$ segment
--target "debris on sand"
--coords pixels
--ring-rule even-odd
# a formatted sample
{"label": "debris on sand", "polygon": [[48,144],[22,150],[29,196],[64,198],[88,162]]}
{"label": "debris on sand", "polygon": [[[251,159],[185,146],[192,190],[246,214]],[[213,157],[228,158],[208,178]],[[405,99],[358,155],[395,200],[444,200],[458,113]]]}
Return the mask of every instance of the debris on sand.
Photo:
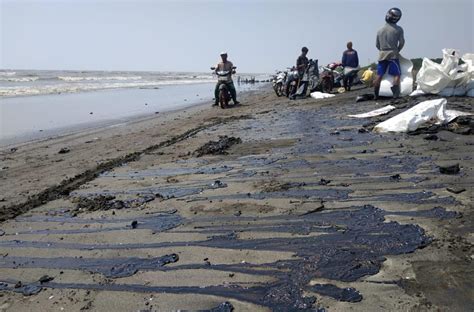
{"label": "debris on sand", "polygon": [[305,216],[313,213],[322,211],[325,208],[323,202],[319,202],[321,203],[316,207],[305,212],[300,215],[301,216]]}
{"label": "debris on sand", "polygon": [[94,211],[114,209],[118,209],[138,207],[139,206],[155,199],[155,195],[141,195],[138,197],[124,200],[116,199],[116,197],[111,195],[101,195],[94,197],[90,198],[84,197],[77,197],[72,200],[77,203],[76,211]]}
{"label": "debris on sand", "polygon": [[446,190],[450,192],[455,194],[459,194],[465,191],[466,190],[465,188],[455,187],[447,187]]}
{"label": "debris on sand", "polygon": [[65,154],[70,152],[70,149],[66,147],[62,148],[61,148],[58,153],[59,154]]}
{"label": "debris on sand", "polygon": [[[463,135],[470,135],[474,134],[474,119],[470,116],[459,116],[448,123],[443,125],[431,124],[424,125],[413,131],[408,132],[409,135],[428,134],[432,134],[437,133],[443,130],[452,132],[453,133]],[[429,141],[429,136],[424,138]]]}
{"label": "debris on sand", "polygon": [[366,101],[373,100],[375,99],[375,95],[370,93],[365,93],[367,94],[363,94],[356,97],[356,102],[361,102]]}
{"label": "debris on sand", "polygon": [[220,304],[216,307],[212,308],[206,311],[211,312],[230,312],[234,311],[234,309],[233,305],[229,302],[228,303],[227,301]]}
{"label": "debris on sand", "polygon": [[50,281],[54,280],[54,277],[48,276],[49,275],[44,275],[40,277],[38,281],[42,284]]}
{"label": "debris on sand", "polygon": [[328,185],[331,181],[332,180],[327,180],[323,178],[322,177],[318,183],[320,185]]}
{"label": "debris on sand", "polygon": [[400,174],[396,174],[391,176],[390,175],[390,179],[391,181],[395,181],[397,182],[401,180],[401,178]]}
{"label": "debris on sand", "polygon": [[460,172],[460,167],[458,163],[457,164],[445,166],[439,166],[439,169],[440,173],[445,174],[456,174]]}
{"label": "debris on sand", "polygon": [[242,143],[241,139],[237,137],[220,136],[218,141],[210,141],[202,146],[194,152],[195,157],[200,157],[206,155],[223,155],[227,154],[226,150],[230,148],[233,145]]}
{"label": "debris on sand", "polygon": [[213,189],[223,188],[227,187],[227,184],[219,180],[218,180],[214,181],[214,182],[210,184],[210,188]]}
{"label": "debris on sand", "polygon": [[354,288],[340,288],[334,285],[330,284],[317,284],[310,288],[313,291],[322,295],[331,297],[337,300],[345,302],[360,302],[363,298],[361,294]]}
{"label": "debris on sand", "polygon": [[429,134],[423,138],[424,140],[433,141],[438,141],[439,139],[439,137],[435,134]]}
{"label": "debris on sand", "polygon": [[42,290],[42,287],[38,285],[32,284],[27,285],[20,283],[22,282],[18,282],[12,287],[8,287],[10,286],[6,283],[0,282],[0,291],[4,290],[8,290],[19,293],[23,294],[25,296],[29,296],[37,294]]}

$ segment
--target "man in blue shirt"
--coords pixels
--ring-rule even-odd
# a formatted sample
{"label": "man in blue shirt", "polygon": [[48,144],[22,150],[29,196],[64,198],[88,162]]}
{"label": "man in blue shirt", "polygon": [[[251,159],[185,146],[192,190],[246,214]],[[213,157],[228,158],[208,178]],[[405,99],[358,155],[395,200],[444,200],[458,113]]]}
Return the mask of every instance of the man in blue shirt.
{"label": "man in blue shirt", "polygon": [[350,91],[353,81],[358,69],[359,65],[359,61],[357,51],[352,48],[353,46],[352,42],[347,42],[347,50],[343,54],[341,63],[344,68],[344,76],[343,81],[345,91]]}

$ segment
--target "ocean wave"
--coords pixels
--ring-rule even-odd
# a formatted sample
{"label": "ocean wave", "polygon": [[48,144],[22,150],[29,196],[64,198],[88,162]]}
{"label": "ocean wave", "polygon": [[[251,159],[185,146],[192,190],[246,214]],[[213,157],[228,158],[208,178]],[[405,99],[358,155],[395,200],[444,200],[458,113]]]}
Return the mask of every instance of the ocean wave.
{"label": "ocean wave", "polygon": [[75,93],[80,92],[113,89],[129,88],[150,87],[155,87],[167,85],[180,85],[184,84],[207,83],[215,81],[211,79],[204,79],[200,80],[196,79],[191,79],[189,80],[180,80],[158,81],[132,82],[127,82],[105,83],[100,84],[96,83],[88,83],[66,84],[68,83],[39,86],[17,86],[0,88],[0,97],[28,96],[64,93]]}
{"label": "ocean wave", "polygon": [[3,77],[0,76],[0,81],[17,82],[28,82],[35,81],[39,79],[39,77]]}
{"label": "ocean wave", "polygon": [[16,75],[16,72],[8,72],[0,71],[0,76],[12,76]]}
{"label": "ocean wave", "polygon": [[121,81],[134,80],[140,80],[143,78],[140,76],[81,76],[59,76],[57,77],[59,80],[75,82],[76,81],[92,81],[117,80]]}

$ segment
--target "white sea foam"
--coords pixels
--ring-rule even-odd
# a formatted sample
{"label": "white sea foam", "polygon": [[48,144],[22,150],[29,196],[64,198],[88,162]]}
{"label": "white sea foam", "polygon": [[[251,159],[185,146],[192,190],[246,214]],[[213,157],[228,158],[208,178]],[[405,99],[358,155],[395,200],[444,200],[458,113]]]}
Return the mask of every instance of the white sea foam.
{"label": "white sea foam", "polygon": [[0,75],[0,81],[17,82],[28,82],[35,81],[39,79],[39,77],[8,77],[10,76],[2,77]]}
{"label": "white sea foam", "polygon": [[0,87],[0,96],[6,96],[10,97],[15,96],[25,96],[40,95],[62,93],[73,93],[87,91],[127,88],[152,87],[156,87],[166,85],[178,85],[183,84],[206,83],[215,81],[211,79],[183,79],[181,80],[149,81],[131,82],[97,83],[92,82],[88,83],[81,82],[77,83],[66,83],[35,86],[24,86]]}
{"label": "white sea foam", "polygon": [[140,76],[59,76],[57,77],[59,80],[75,82],[76,81],[95,81],[114,80],[124,81],[131,80],[140,80],[143,78]]}
{"label": "white sea foam", "polygon": [[16,72],[6,72],[0,71],[0,76],[12,76],[16,75]]}

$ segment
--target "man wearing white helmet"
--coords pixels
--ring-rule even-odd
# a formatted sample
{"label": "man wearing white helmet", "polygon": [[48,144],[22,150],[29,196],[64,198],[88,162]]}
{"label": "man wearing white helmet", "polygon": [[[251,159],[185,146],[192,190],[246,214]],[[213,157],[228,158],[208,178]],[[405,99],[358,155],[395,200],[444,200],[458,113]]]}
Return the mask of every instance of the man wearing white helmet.
{"label": "man wearing white helmet", "polygon": [[396,24],[400,20],[402,13],[400,9],[396,8],[391,8],[387,13],[385,18],[386,24],[378,31],[376,41],[376,46],[379,51],[379,56],[377,68],[377,76],[374,82],[374,87],[375,99],[378,99],[380,85],[383,75],[387,72],[394,77],[392,91],[394,99],[400,96],[400,77],[401,73],[399,59],[399,54],[405,43],[404,36],[404,32],[402,28]]}
{"label": "man wearing white helmet", "polygon": [[[215,68],[215,72],[222,71],[228,71],[229,73],[226,84],[229,88],[230,93],[232,98],[235,105],[240,104],[237,100],[237,96],[235,87],[233,83],[232,76],[235,72],[233,68],[233,63],[227,60],[227,52],[221,52],[220,57],[221,55],[222,62],[219,62]],[[218,105],[219,93],[219,86],[221,82],[216,83],[215,92],[215,101],[214,105]]]}

